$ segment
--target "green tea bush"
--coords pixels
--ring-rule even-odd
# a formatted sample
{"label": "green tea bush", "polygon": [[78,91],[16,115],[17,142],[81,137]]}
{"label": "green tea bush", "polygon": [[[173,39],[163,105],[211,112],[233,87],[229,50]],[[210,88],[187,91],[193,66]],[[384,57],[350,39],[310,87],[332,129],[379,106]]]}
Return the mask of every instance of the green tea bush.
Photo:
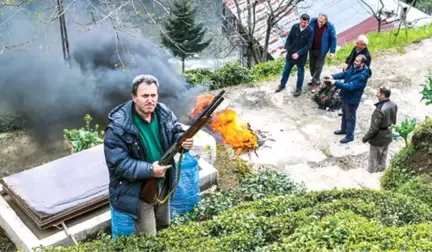
{"label": "green tea bush", "polygon": [[94,130],[91,128],[90,123],[92,120],[91,116],[88,113],[84,118],[86,124],[85,128],[75,129],[64,129],[64,136],[70,148],[72,153],[75,153],[95,146],[95,145],[103,143],[102,137],[104,133],[98,131],[99,127],[96,123]]}
{"label": "green tea bush", "polygon": [[188,83],[193,85],[198,84],[209,86],[212,84],[213,73],[210,69],[198,68],[200,69],[186,70],[184,74]]}
{"label": "green tea bush", "polygon": [[302,192],[305,190],[304,186],[296,183],[286,175],[275,171],[269,168],[264,168],[256,174],[245,174],[239,177],[240,182],[238,187],[207,193],[201,199],[199,204],[193,211],[189,212],[182,216],[177,216],[173,221],[173,225],[185,224],[191,221],[200,221],[207,220],[243,202],[252,201],[267,198],[265,197],[292,194],[297,194]]}
{"label": "green tea bush", "polygon": [[249,69],[242,66],[238,63],[232,63],[223,66],[215,71],[212,77],[212,82],[211,89],[220,89],[226,87],[238,85],[243,83],[247,83],[253,81],[253,77]]}
{"label": "green tea bush", "polygon": [[395,190],[404,183],[415,175],[411,172],[409,164],[409,158],[415,151],[411,146],[402,148],[391,160],[389,167],[385,171],[381,178],[381,187],[386,190]]}
{"label": "green tea bush", "polygon": [[157,238],[146,235],[125,237],[112,242],[106,234],[99,240],[87,243],[83,243],[67,248],[42,248],[46,251],[96,251],[240,251],[425,251],[432,250],[432,212],[429,206],[418,199],[396,193],[370,190],[345,189],[347,190],[333,190],[272,197],[257,201],[243,203],[220,214],[207,221],[199,223],[193,222],[183,225],[173,226],[158,233]]}

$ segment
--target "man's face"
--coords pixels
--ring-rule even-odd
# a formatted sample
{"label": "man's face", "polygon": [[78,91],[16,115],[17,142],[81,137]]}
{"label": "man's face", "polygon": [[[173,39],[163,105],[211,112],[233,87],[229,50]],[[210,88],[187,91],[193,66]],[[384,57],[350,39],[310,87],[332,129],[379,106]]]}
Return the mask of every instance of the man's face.
{"label": "man's face", "polygon": [[158,89],[156,85],[154,84],[149,85],[145,83],[141,83],[138,87],[136,95],[133,95],[132,99],[136,106],[139,111],[144,114],[150,114],[155,110],[158,100]]}
{"label": "man's face", "polygon": [[321,27],[326,24],[327,21],[325,17],[323,16],[319,16],[317,20],[318,26]]}
{"label": "man's face", "polygon": [[357,68],[363,67],[364,63],[362,63],[362,57],[358,56],[357,56],[353,64],[354,64],[354,67]]}
{"label": "man's face", "polygon": [[381,101],[385,99],[385,95],[381,93],[379,89],[378,90],[376,94],[376,98],[377,97],[379,101]]}
{"label": "man's face", "polygon": [[367,47],[366,46],[361,40],[360,40],[357,40],[356,43],[356,49],[358,50],[362,50]]}
{"label": "man's face", "polygon": [[304,20],[300,18],[300,27],[303,29],[307,27],[309,22],[309,20]]}

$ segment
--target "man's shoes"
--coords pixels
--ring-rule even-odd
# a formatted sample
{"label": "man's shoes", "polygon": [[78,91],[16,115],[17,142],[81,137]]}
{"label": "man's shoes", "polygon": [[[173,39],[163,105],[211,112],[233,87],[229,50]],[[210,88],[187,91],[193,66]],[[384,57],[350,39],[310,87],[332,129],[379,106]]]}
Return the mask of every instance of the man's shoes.
{"label": "man's shoes", "polygon": [[346,137],[342,139],[341,138],[340,143],[344,144],[352,141],[355,139]]}
{"label": "man's shoes", "polygon": [[286,87],[284,87],[281,85],[279,85],[275,92],[276,92],[276,93],[281,91]]}
{"label": "man's shoes", "polygon": [[317,84],[313,83],[311,86],[311,92],[314,93],[318,90],[319,84]]}
{"label": "man's shoes", "polygon": [[333,134],[338,135],[346,135],[346,132],[342,130],[337,130],[333,132],[335,133]]}
{"label": "man's shoes", "polygon": [[294,97],[297,97],[301,95],[301,89],[296,89],[296,91],[294,93]]}

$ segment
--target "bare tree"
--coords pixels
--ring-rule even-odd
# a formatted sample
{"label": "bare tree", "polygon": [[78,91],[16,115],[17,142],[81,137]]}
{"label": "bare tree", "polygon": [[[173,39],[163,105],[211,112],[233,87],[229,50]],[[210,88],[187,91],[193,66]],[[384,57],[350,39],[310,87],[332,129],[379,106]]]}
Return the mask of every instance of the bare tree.
{"label": "bare tree", "polygon": [[[236,26],[239,35],[243,43],[247,49],[247,67],[250,67],[254,64],[268,60],[268,54],[270,42],[270,38],[274,28],[281,20],[283,18],[287,16],[296,8],[298,4],[305,0],[282,0],[277,2],[269,0],[246,0],[246,6],[242,9],[238,0],[233,0],[235,7],[237,21]],[[264,33],[260,33],[256,29],[258,22],[256,15],[258,7],[262,7],[264,13],[263,18],[265,18],[265,26]],[[264,36],[263,47],[258,41],[263,35]]]}
{"label": "bare tree", "polygon": [[388,12],[389,11],[385,11],[385,5],[383,1],[384,0],[379,0],[377,8],[377,10],[374,10],[373,6],[371,6],[367,0],[359,0],[368,10],[371,15],[376,19],[378,24],[377,27],[377,32],[381,32],[382,22],[387,18],[391,16],[393,16],[396,14],[392,11]]}

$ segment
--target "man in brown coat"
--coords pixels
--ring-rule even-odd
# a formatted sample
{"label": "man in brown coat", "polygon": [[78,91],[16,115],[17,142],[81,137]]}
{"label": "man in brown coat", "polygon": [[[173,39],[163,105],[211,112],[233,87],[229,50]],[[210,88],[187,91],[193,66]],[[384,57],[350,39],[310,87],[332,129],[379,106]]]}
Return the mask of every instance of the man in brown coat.
{"label": "man in brown coat", "polygon": [[396,104],[390,100],[391,90],[382,86],[376,94],[378,98],[379,102],[375,104],[376,108],[372,115],[370,128],[362,140],[365,143],[369,142],[370,146],[368,171],[371,173],[380,172],[386,168],[386,160],[389,146],[392,141],[392,132],[391,125],[396,124],[397,112],[398,108]]}

